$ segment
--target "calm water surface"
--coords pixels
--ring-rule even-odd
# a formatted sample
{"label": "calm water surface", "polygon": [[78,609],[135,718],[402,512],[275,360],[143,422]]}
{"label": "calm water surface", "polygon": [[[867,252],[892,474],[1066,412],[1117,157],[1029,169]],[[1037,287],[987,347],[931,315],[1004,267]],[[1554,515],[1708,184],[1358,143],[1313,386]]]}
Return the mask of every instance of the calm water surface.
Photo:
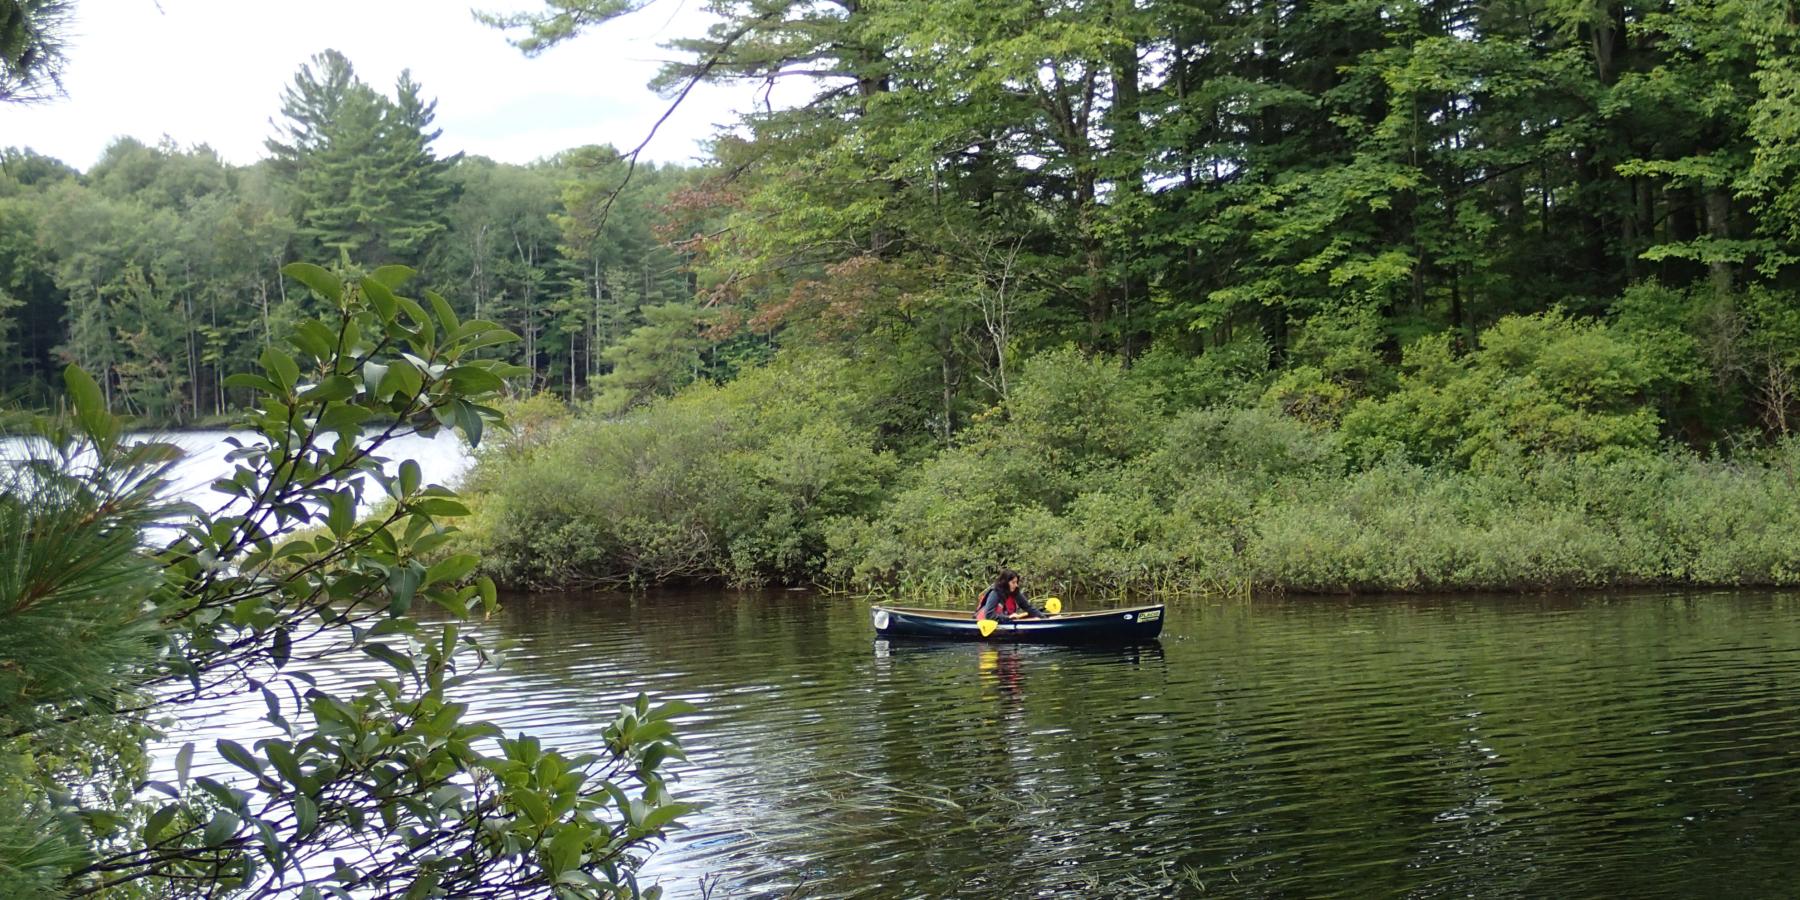
{"label": "calm water surface", "polygon": [[[575,751],[597,748],[603,723],[640,691],[701,705],[682,727],[690,757],[676,790],[710,803],[652,859],[649,874],[677,897],[1120,896],[1795,896],[1792,860],[1800,859],[1800,594],[1703,594],[1567,597],[1306,599],[1194,602],[1173,606],[1160,644],[1124,650],[876,642],[862,602],[804,594],[513,597],[486,631],[518,648],[469,692],[477,714]],[[196,709],[174,740],[256,736],[261,702]],[[184,496],[202,501],[226,450],[223,432],[174,435],[194,455],[182,472]],[[419,458],[429,480],[453,483],[468,457],[452,436],[397,445],[391,455]],[[321,680],[364,679],[369,666],[348,663]],[[0,458],[21,449],[0,440]]]}
{"label": "calm water surface", "polygon": [[519,644],[507,665],[472,690],[478,713],[576,751],[597,746],[601,724],[639,690],[701,705],[683,727],[690,758],[677,790],[712,804],[654,856],[649,872],[675,896],[1293,896],[1792,896],[1800,838],[1800,596],[1733,594],[1613,597],[1200,601],[1173,608],[1161,644],[1127,651],[877,642],[861,602],[802,594],[710,595],[632,597],[514,596],[490,630]]}

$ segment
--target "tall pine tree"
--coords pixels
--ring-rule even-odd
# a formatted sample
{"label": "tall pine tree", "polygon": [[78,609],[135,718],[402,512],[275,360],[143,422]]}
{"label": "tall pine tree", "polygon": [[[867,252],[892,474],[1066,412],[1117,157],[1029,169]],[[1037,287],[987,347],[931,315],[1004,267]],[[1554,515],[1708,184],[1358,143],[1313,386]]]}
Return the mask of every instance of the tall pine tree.
{"label": "tall pine tree", "polygon": [[447,173],[456,158],[438,159],[430,146],[441,132],[429,130],[435,115],[435,101],[425,102],[409,72],[402,72],[392,101],[361,82],[345,56],[329,49],[301,68],[284,97],[282,135],[267,142],[281,172],[292,184],[303,255],[344,256],[354,265],[370,268],[389,263],[420,264],[428,258],[436,241],[448,230],[448,212],[455,187]]}

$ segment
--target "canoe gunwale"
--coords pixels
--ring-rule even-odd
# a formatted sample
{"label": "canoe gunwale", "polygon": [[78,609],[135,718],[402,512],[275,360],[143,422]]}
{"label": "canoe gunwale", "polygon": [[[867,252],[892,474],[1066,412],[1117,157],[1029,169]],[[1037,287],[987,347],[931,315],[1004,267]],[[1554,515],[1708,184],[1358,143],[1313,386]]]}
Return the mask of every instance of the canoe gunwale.
{"label": "canoe gunwale", "polygon": [[[875,604],[870,609],[906,615],[958,621],[974,621],[975,610],[957,610],[899,607]],[[1062,613],[1053,617],[1024,619],[1027,622],[1052,622],[1104,617],[1164,608],[1164,604],[1149,604],[1140,606]]]}
{"label": "canoe gunwale", "polygon": [[1154,641],[1162,631],[1165,607],[1161,604],[1003,621],[990,635],[982,635],[971,611],[908,608],[873,605],[870,610],[878,637],[891,638],[1087,644],[1121,644]]}

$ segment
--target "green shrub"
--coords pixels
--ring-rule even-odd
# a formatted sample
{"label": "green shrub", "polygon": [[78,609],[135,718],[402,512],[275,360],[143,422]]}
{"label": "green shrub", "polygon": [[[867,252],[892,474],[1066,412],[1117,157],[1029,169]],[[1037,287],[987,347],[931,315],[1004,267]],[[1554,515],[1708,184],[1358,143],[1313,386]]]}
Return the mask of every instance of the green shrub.
{"label": "green shrub", "polygon": [[1165,424],[1159,445],[1125,465],[1073,481],[1078,490],[1058,509],[1028,497],[1008,507],[1021,471],[1007,471],[1006,455],[964,447],[933,460],[877,515],[845,522],[831,535],[831,575],[840,583],[940,594],[978,583],[993,565],[1008,564],[1028,573],[1037,589],[1094,594],[1259,590],[1330,592],[1569,589],[1610,585],[1787,585],[1800,583],[1800,549],[1787,537],[1800,531],[1800,506],[1792,500],[1800,442],[1759,458],[1725,463],[1675,451],[1533,457],[1502,447],[1479,469],[1420,464],[1398,456],[1349,472],[1333,437],[1267,410],[1216,409],[1186,412]]}
{"label": "green shrub", "polygon": [[1264,404],[1302,421],[1321,427],[1335,427],[1355,402],[1364,397],[1384,393],[1392,386],[1392,374],[1377,349],[1383,340],[1380,316],[1370,307],[1354,306],[1317,313],[1300,326],[1291,352],[1292,365],[1277,376],[1263,396]]}
{"label": "green shrub", "polygon": [[1354,456],[1368,463],[1396,452],[1424,462],[1448,461],[1461,465],[1487,465],[1513,452],[1562,455],[1652,447],[1658,439],[1659,417],[1644,401],[1658,374],[1640,347],[1611,333],[1606,327],[1552,313],[1504,318],[1482,336],[1480,349],[1466,357],[1454,356],[1448,333],[1421,339],[1407,348],[1401,386],[1389,396],[1357,403],[1343,418],[1343,435]]}
{"label": "green shrub", "polygon": [[784,357],[723,387],[698,386],[615,420],[579,417],[526,451],[490,454],[477,467],[479,534],[488,570],[515,586],[561,586],[708,579],[740,583],[824,581],[856,591],[886,590],[963,602],[1003,564],[1026,572],[1035,591],[1082,595],[1239,590],[1350,591],[1534,590],[1614,585],[1783,585],[1800,583],[1800,505],[1793,502],[1800,441],[1728,463],[1654,446],[1655,420],[1640,396],[1666,380],[1638,343],[1595,325],[1547,316],[1504,321],[1469,358],[1456,358],[1446,340],[1422,340],[1409,347],[1406,377],[1386,398],[1358,402],[1339,431],[1308,424],[1266,406],[1187,409],[1166,416],[1148,383],[1110,360],[1059,350],[1025,360],[1010,403],[966,429],[958,442],[904,468],[879,448],[882,412],[867,400],[854,372],[826,358]]}
{"label": "green shrub", "polygon": [[1196,355],[1181,352],[1170,343],[1157,343],[1133,362],[1128,375],[1133,381],[1143,385],[1151,400],[1167,411],[1223,405],[1247,405],[1266,390],[1270,374],[1271,352],[1269,344],[1260,332],[1251,331],[1219,346],[1211,347]]}
{"label": "green shrub", "polygon": [[1145,478],[1158,485],[1177,484],[1206,473],[1223,472],[1250,479],[1271,480],[1300,474],[1341,473],[1345,465],[1335,434],[1316,430],[1270,410],[1258,408],[1212,408],[1185,412],[1165,424],[1154,449],[1142,457],[1139,466]]}
{"label": "green shrub", "polygon": [[852,399],[838,395],[830,364],[795,360],[752,371],[726,386],[702,385],[615,419],[592,416],[576,419],[527,453],[484,456],[471,477],[486,568],[505,583],[533,588],[716,579],[742,584],[770,581],[805,582],[821,567],[827,521],[865,509],[880,494],[893,466],[888,455],[875,452],[873,430],[858,424]]}
{"label": "green shrub", "polygon": [[1069,348],[1040,354],[1027,360],[1006,404],[1005,435],[991,435],[993,439],[1020,443],[1039,449],[1050,464],[1077,468],[1125,461],[1149,445],[1159,413],[1145,385],[1128,377],[1119,362],[1105,357],[1087,357]]}

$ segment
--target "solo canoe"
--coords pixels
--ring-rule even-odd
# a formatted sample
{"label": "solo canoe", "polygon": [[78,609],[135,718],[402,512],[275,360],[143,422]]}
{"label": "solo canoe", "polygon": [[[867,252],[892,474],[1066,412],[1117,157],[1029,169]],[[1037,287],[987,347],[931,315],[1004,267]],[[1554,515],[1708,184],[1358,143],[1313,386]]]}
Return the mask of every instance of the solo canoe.
{"label": "solo canoe", "polygon": [[1002,622],[990,637],[983,638],[972,612],[879,606],[871,607],[873,623],[878,636],[973,640],[1069,643],[1126,643],[1155,640],[1163,628],[1164,605],[1151,605],[1111,610],[1070,613],[1043,619]]}

